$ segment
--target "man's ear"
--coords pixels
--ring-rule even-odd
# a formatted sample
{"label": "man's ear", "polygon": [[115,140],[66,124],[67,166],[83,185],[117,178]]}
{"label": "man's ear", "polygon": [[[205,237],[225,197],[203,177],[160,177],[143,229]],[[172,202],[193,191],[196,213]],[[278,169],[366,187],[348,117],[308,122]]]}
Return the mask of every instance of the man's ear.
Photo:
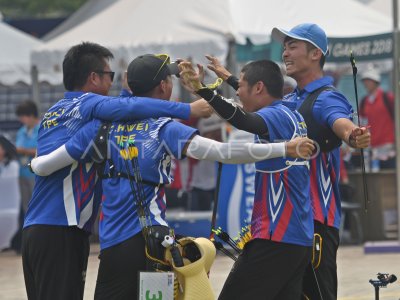
{"label": "man's ear", "polygon": [[266,88],[263,82],[261,81],[259,81],[255,84],[256,94],[259,94],[263,92],[263,89],[267,89]]}
{"label": "man's ear", "polygon": [[161,80],[160,84],[159,85],[160,90],[164,93],[166,92],[166,88],[167,84],[166,80]]}
{"label": "man's ear", "polygon": [[95,72],[91,72],[88,77],[86,83],[91,85],[96,86],[98,85],[99,75],[96,73]]}
{"label": "man's ear", "polygon": [[320,60],[322,56],[322,51],[320,49],[316,48],[311,51],[312,57],[312,59],[315,60],[320,61]]}

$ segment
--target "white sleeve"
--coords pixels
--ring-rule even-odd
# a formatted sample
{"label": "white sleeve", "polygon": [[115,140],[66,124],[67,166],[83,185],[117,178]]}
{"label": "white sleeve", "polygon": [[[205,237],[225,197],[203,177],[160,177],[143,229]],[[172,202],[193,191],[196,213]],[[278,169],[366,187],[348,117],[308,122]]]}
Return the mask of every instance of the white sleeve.
{"label": "white sleeve", "polygon": [[193,158],[197,159],[214,161],[218,161],[223,163],[234,164],[250,163],[278,157],[283,157],[286,155],[285,142],[279,143],[261,144],[237,142],[233,143],[222,143],[196,135],[191,141],[187,148],[186,155]]}
{"label": "white sleeve", "polygon": [[75,161],[68,153],[64,144],[57,149],[46,155],[35,157],[31,162],[31,167],[33,171],[36,175],[43,176],[47,176],[71,164]]}

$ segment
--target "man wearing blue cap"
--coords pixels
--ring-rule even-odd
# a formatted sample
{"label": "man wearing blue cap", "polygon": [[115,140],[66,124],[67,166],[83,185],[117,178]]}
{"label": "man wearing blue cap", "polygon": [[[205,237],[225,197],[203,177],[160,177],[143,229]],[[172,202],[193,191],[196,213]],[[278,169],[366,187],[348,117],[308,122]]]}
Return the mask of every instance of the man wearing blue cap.
{"label": "man wearing blue cap", "polygon": [[306,273],[303,285],[305,295],[311,299],[337,299],[337,274],[336,259],[339,242],[339,228],[341,212],[340,196],[338,187],[339,179],[339,148],[343,140],[353,148],[366,148],[370,143],[370,134],[366,128],[360,128],[353,124],[352,120],[353,110],[346,97],[333,87],[333,78],[323,76],[323,69],[325,59],[329,52],[326,34],[317,24],[305,23],[296,26],[289,31],[276,28],[272,29],[272,37],[283,44],[284,48],[282,56],[288,76],[296,80],[297,86],[295,90],[286,96],[284,100],[295,102],[298,110],[303,116],[307,125],[309,137],[318,143],[320,151],[311,161],[311,189],[310,194],[313,206],[315,234],[322,239],[321,261],[313,264],[321,292],[315,286],[311,265]]}

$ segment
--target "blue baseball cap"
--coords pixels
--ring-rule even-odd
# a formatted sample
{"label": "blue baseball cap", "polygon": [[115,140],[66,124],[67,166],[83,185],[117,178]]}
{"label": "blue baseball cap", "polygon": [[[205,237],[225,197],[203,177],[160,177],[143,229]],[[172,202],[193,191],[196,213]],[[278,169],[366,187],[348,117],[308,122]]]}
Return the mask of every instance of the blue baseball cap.
{"label": "blue baseball cap", "polygon": [[284,30],[276,27],[273,29],[271,34],[273,39],[282,43],[283,43],[285,38],[288,37],[299,40],[306,41],[312,44],[316,47],[320,49],[325,56],[329,55],[328,42],[327,37],[323,29],[317,25],[312,23],[304,23],[294,27],[289,31]]}

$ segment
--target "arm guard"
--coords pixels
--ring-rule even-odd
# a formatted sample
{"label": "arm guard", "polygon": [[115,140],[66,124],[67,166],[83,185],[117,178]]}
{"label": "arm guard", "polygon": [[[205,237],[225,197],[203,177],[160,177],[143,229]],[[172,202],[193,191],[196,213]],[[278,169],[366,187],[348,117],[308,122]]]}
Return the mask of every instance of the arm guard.
{"label": "arm guard", "polygon": [[196,93],[205,99],[214,109],[221,117],[237,128],[245,131],[265,137],[268,136],[268,130],[267,126],[262,118],[258,114],[254,113],[250,113],[245,111],[236,103],[231,99],[227,99],[216,93],[207,88],[203,88],[196,92]]}

